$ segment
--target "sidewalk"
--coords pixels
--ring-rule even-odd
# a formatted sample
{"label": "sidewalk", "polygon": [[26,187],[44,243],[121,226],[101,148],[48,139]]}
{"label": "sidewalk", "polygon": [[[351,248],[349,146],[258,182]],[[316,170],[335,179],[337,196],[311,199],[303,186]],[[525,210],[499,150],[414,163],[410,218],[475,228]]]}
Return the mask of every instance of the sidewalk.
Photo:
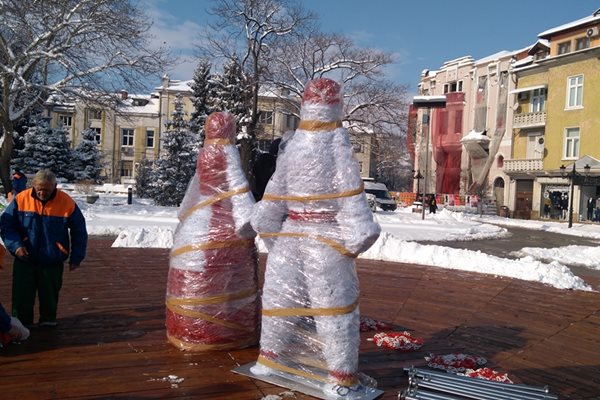
{"label": "sidewalk", "polygon": [[[268,394],[280,394],[284,389],[232,373],[231,369],[255,360],[258,354],[258,347],[237,351],[194,354],[181,352],[167,343],[164,328],[164,300],[169,251],[162,249],[138,249],[110,248],[111,239],[92,237],[88,257],[81,269],[73,272],[66,271],[59,308],[59,326],[55,329],[34,329],[29,341],[0,350],[2,398],[39,399],[260,399]],[[600,399],[600,293],[560,290],[535,283],[466,272],[405,264],[376,262],[359,260],[358,267],[361,290],[360,308],[362,315],[394,324],[398,330],[409,329],[413,336],[424,338],[425,344],[419,351],[403,353],[383,349],[366,340],[375,332],[366,332],[362,335],[360,369],[375,378],[385,393],[380,399],[395,400],[399,391],[406,388],[407,380],[403,373],[403,367],[426,365],[423,357],[430,353],[445,354],[458,351],[488,358],[488,367],[509,375],[514,381],[548,388],[562,399]],[[10,306],[11,266],[0,272],[0,301]],[[600,279],[590,277],[595,287],[600,287]],[[298,393],[294,399],[311,399]]]}

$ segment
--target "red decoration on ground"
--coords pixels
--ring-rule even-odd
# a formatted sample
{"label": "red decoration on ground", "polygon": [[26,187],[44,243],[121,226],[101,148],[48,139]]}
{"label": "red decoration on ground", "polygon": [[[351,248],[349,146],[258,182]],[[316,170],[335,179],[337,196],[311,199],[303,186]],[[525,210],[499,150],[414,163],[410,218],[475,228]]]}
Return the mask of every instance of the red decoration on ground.
{"label": "red decoration on ground", "polygon": [[374,336],[371,340],[375,342],[378,346],[390,349],[404,351],[412,351],[420,349],[424,343],[423,339],[413,337],[408,331],[404,331],[402,332],[384,332],[376,334]]}

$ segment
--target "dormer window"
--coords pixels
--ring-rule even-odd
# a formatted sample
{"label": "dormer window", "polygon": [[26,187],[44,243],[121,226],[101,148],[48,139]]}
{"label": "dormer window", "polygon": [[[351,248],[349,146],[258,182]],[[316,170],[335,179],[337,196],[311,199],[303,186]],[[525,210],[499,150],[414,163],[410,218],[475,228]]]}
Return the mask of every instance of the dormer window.
{"label": "dormer window", "polygon": [[132,105],[135,106],[146,106],[149,102],[149,100],[145,99],[134,98],[133,100],[132,98]]}

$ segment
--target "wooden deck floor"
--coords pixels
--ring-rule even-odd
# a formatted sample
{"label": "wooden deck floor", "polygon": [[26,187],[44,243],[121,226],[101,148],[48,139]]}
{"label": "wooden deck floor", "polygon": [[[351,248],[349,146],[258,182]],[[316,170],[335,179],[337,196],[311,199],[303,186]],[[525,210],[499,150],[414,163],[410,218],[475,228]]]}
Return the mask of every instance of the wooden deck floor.
{"label": "wooden deck floor", "polygon": [[[59,309],[59,327],[55,329],[35,329],[27,342],[0,350],[0,399],[260,399],[268,394],[282,393],[283,389],[230,372],[233,368],[257,359],[257,347],[239,351],[192,354],[179,351],[166,342],[164,327],[164,299],[168,252],[163,249],[111,249],[109,238],[93,238],[84,268],[72,273],[66,271]],[[381,399],[396,399],[398,391],[406,387],[407,381],[402,369],[411,365],[424,366],[427,353],[465,352],[487,357],[490,367],[507,374],[516,381],[538,386],[546,385],[563,399],[600,399],[600,293],[559,290],[535,283],[451,270],[403,264],[358,261],[361,286],[361,314],[391,323],[424,339],[426,344],[417,352],[403,353],[385,350],[366,340],[371,334],[364,333],[361,348],[361,371],[374,377],[385,392]],[[6,305],[10,304],[11,267],[0,271],[0,299]],[[587,282],[600,290],[600,280]],[[311,399],[297,393],[295,399]]]}

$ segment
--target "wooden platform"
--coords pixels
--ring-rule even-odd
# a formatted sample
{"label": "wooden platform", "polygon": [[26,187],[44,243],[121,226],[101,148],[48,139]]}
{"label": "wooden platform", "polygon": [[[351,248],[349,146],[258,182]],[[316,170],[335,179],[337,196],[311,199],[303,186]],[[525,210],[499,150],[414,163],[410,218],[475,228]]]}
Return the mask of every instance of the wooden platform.
{"label": "wooden platform", "polygon": [[[181,352],[166,343],[164,325],[164,298],[169,253],[163,249],[112,249],[110,238],[92,238],[86,262],[80,270],[71,273],[66,270],[59,309],[59,325],[57,329],[36,328],[27,342],[0,350],[0,399],[260,399],[268,394],[280,394],[284,389],[230,372],[234,367],[256,360],[258,347],[239,351],[192,354]],[[366,340],[374,333],[364,333],[361,347],[361,371],[373,376],[385,392],[381,399],[396,399],[399,391],[406,388],[407,381],[402,369],[411,365],[425,366],[424,356],[430,353],[464,352],[487,357],[490,367],[508,374],[514,381],[539,386],[546,385],[563,399],[600,399],[600,293],[552,289],[541,284],[466,272],[404,264],[359,261],[358,266],[361,285],[361,314],[393,324],[426,341],[420,351],[403,353],[383,349]],[[11,266],[0,271],[0,299],[6,306],[10,305]],[[600,280],[587,281],[600,290]],[[295,399],[312,399],[307,395],[296,394]]]}

